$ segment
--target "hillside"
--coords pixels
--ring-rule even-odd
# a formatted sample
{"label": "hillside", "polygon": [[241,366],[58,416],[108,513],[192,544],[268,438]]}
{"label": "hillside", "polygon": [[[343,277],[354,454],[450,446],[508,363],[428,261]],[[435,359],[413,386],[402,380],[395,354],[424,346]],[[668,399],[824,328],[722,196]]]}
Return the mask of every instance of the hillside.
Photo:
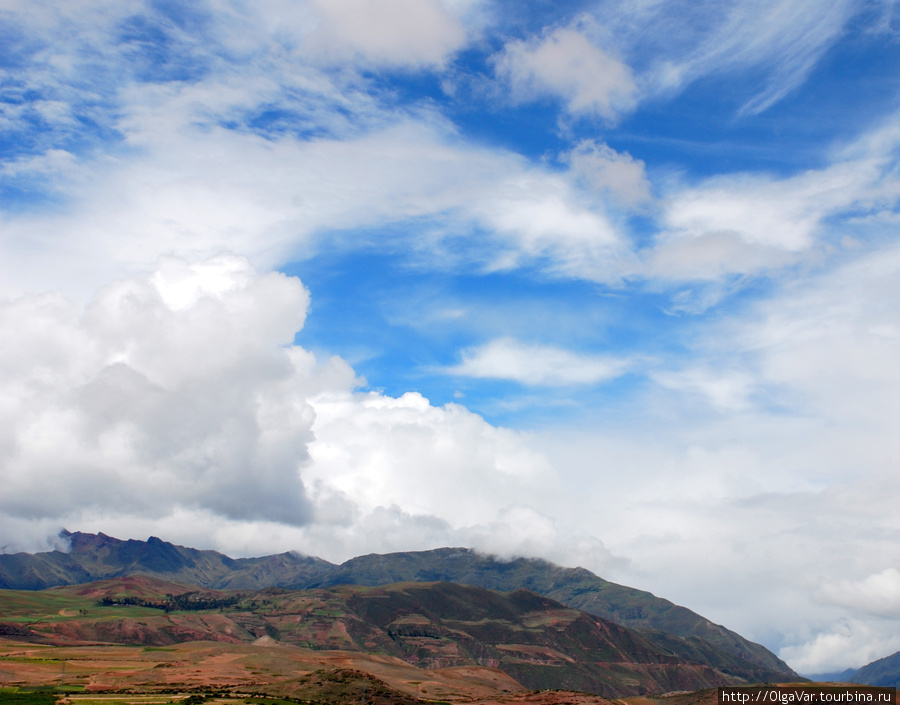
{"label": "hillside", "polygon": [[900,687],[900,651],[870,663],[858,669],[847,680],[851,682],[866,685],[889,687]]}
{"label": "hillside", "polygon": [[103,534],[63,533],[71,542],[71,552],[0,555],[0,588],[35,589],[135,574],[142,574],[210,589],[258,589],[268,587],[310,588],[352,584],[374,586],[400,582],[445,581],[503,591],[525,588],[569,606],[635,630],[665,652],[713,668],[741,680],[755,683],[797,679],[798,675],[768,650],[685,608],[645,592],[606,581],[583,568],[564,568],[536,558],[503,561],[461,547],[358,557],[337,566],[326,561],[290,552],[257,558],[233,559],[217,552],[180,547],[151,536],[148,541],[120,540]]}
{"label": "hillside", "polygon": [[542,560],[520,558],[506,562],[467,549],[446,548],[430,551],[399,553],[384,555],[373,554],[352,559],[322,578],[320,585],[347,584],[376,585],[399,581],[444,580],[505,591],[521,587],[552,598],[566,605],[643,632],[644,636],[663,648],[752,681],[774,681],[797,677],[786,664],[765,648],[685,608],[647,592],[609,582],[582,568],[564,568]]}
{"label": "hillside", "polygon": [[73,644],[107,643],[162,647],[188,642],[278,645],[388,655],[420,668],[437,669],[484,667],[497,669],[529,690],[563,689],[583,691],[608,697],[697,689],[739,683],[739,679],[665,652],[633,631],[522,589],[507,593],[450,583],[403,583],[382,587],[343,586],[299,591],[272,589],[254,592],[199,591],[145,576],[37,591],[3,591],[0,595],[0,624],[17,625],[21,633],[7,633],[7,638],[38,643]]}

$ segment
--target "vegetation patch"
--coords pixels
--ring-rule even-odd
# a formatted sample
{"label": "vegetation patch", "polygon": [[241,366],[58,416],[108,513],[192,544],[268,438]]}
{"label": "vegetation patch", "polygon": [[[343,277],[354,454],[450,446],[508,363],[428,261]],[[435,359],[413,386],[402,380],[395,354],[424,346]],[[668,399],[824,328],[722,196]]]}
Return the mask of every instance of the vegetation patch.
{"label": "vegetation patch", "polygon": [[19,692],[15,693],[7,692],[0,692],[0,703],[12,705],[55,705],[57,696],[50,692],[42,691],[40,692]]}
{"label": "vegetation patch", "polygon": [[177,595],[168,594],[161,600],[144,599],[132,596],[106,596],[98,600],[97,604],[102,607],[119,606],[136,606],[162,610],[166,612],[178,611],[212,610],[235,606],[240,600],[242,596],[220,596],[195,592],[189,592]]}

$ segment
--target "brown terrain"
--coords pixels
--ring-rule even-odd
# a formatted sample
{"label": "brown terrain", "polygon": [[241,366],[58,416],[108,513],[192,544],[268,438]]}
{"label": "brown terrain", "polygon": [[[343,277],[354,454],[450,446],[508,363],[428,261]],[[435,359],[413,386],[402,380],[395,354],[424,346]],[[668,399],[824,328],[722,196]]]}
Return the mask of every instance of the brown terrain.
{"label": "brown terrain", "polygon": [[429,701],[480,703],[606,703],[611,698],[707,688],[734,682],[724,674],[665,652],[628,629],[523,590],[505,593],[446,583],[409,583],[376,588],[350,586],[300,591],[270,589],[254,592],[200,590],[143,575],[38,591],[0,591],[0,686],[65,686],[84,693],[217,690],[233,694],[260,694],[321,702],[406,703]]}

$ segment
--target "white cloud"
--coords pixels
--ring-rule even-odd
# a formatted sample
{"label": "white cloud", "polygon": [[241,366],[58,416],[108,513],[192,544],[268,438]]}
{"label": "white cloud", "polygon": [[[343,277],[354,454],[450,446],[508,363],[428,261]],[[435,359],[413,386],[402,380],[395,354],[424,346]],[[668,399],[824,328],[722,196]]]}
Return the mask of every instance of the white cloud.
{"label": "white cloud", "polygon": [[326,59],[344,61],[357,52],[370,62],[378,64],[408,66],[441,66],[450,54],[462,46],[466,39],[466,32],[459,20],[446,5],[438,0],[312,0],[322,20],[308,38],[313,51]]}
{"label": "white cloud", "polygon": [[858,668],[887,655],[900,651],[900,638],[873,625],[855,620],[843,620],[835,625],[830,625],[802,646],[787,647],[781,651],[780,656],[790,662],[798,672],[812,675],[845,670],[847,668]]}
{"label": "white cloud", "polygon": [[874,227],[878,227],[877,214],[890,213],[900,197],[900,185],[894,173],[897,136],[893,116],[885,126],[861,137],[855,144],[834,153],[830,166],[784,178],[754,174],[736,174],[711,178],[694,187],[682,188],[674,185],[663,205],[664,229],[655,245],[641,253],[643,261],[638,271],[651,278],[717,281],[735,274],[753,274],[819,258],[830,240],[839,241],[845,231],[831,221],[855,211],[867,213]]}
{"label": "white cloud", "polygon": [[[228,250],[248,256],[259,266],[269,266],[314,250],[331,232],[370,228],[408,219],[438,219],[432,251],[424,238],[416,247],[437,264],[443,235],[468,237],[474,226],[487,232],[487,237],[473,236],[470,251],[481,266],[500,269],[539,260],[555,272],[605,281],[618,279],[616,261],[623,256],[623,244],[615,226],[602,214],[581,202],[576,191],[563,176],[528,166],[522,158],[507,152],[482,149],[462,143],[443,125],[406,119],[352,138],[304,141],[288,136],[273,139],[219,128],[190,126],[197,113],[190,105],[193,89],[153,95],[154,105],[135,105],[127,121],[130,138],[142,153],[131,160],[82,164],[73,180],[64,182],[69,207],[34,214],[4,215],[0,246],[5,295],[35,288],[77,290],[126,269],[147,268],[161,253],[193,258]],[[161,133],[156,115],[173,124]],[[359,245],[362,232],[349,245]]]}
{"label": "white cloud", "polygon": [[[477,267],[508,269],[537,262],[557,275],[614,283],[635,275],[658,279],[721,281],[734,274],[752,274],[796,263],[814,250],[828,218],[857,207],[878,209],[892,194],[883,192],[890,145],[879,144],[837,157],[834,166],[785,179],[737,174],[689,187],[671,187],[663,212],[665,231],[656,245],[635,255],[601,202],[607,198],[630,207],[644,202],[650,189],[641,163],[602,144],[585,141],[563,156],[572,166],[569,174],[554,174],[511,153],[466,144],[445,121],[427,111],[408,113],[380,106],[356,72],[321,71],[303,48],[310,33],[346,31],[348,45],[369,41],[417,53],[419,44],[381,39],[409,29],[393,18],[400,5],[365,5],[381,19],[366,22],[368,34],[354,24],[363,17],[352,4],[293,7],[274,0],[256,8],[213,5],[203,42],[183,31],[173,38],[174,59],[205,67],[204,80],[136,85],[120,66],[136,67],[122,45],[107,58],[82,50],[84,41],[107,46],[124,16],[138,11],[175,32],[174,24],[137,5],[123,6],[101,21],[106,5],[85,4],[85,12],[57,9],[39,18],[29,4],[16,5],[15,18],[47,39],[46,53],[38,53],[20,78],[55,97],[42,110],[61,131],[78,124],[76,112],[125,135],[128,151],[90,158],[55,149],[4,165],[8,177],[40,179],[63,203],[51,213],[2,216],[3,296],[58,287],[86,296],[93,283],[151,266],[160,253],[196,258],[223,251],[241,252],[263,267],[309,253],[321,234],[411,219],[433,219],[416,248],[442,262],[448,249],[444,237],[482,229],[487,237],[472,237],[466,251]],[[631,104],[629,70],[589,42],[588,35],[613,37],[620,29],[612,12],[609,32],[590,22],[549,30],[538,39],[510,43],[496,67],[523,92],[562,91],[573,110],[611,115]],[[413,24],[424,22],[426,39],[442,12],[470,22],[478,4],[426,2],[403,14]],[[246,125],[257,113],[289,113],[291,127],[320,135],[313,139],[295,137],[286,124],[260,134]],[[82,82],[85,75],[99,76],[95,89],[104,109],[89,105]],[[656,8],[635,7],[632,14],[638,24],[657,11],[669,12],[667,2]],[[409,55],[410,65],[440,59]],[[220,127],[231,121],[243,127],[237,130]],[[88,30],[79,23],[98,19]],[[344,39],[325,42],[337,49]],[[97,66],[80,63],[89,55]]]}
{"label": "white cloud", "polygon": [[[102,289],[83,313],[57,295],[28,296],[3,305],[0,323],[6,343],[0,356],[3,384],[4,495],[1,506],[6,513],[24,518],[60,516],[72,508],[113,507],[122,512],[163,513],[174,506],[203,507],[232,518],[265,516],[294,525],[307,521],[311,510],[299,474],[312,421],[312,410],[298,394],[303,382],[290,376],[302,370],[310,377],[308,353],[278,347],[290,343],[305,316],[309,296],[298,281],[279,274],[255,275],[241,259],[221,258],[195,268],[169,260],[155,277],[126,279]],[[176,307],[166,303],[165,295],[190,278],[192,302],[182,297]]]}
{"label": "white cloud", "polygon": [[[497,511],[510,504],[528,502],[537,487],[552,488],[554,475],[544,459],[530,451],[520,434],[488,425],[479,416],[455,404],[435,408],[418,393],[407,393],[397,399],[373,393],[362,395],[324,395],[313,400],[318,415],[314,429],[316,440],[310,449],[314,462],[307,475],[312,482],[321,481],[352,500],[365,515],[380,507],[396,505],[409,514],[435,516],[456,529],[496,519]],[[447,502],[457,496],[459,501]]]}
{"label": "white cloud", "polygon": [[586,186],[605,195],[609,194],[617,201],[627,206],[634,206],[650,200],[651,187],[642,161],[634,159],[630,154],[617,152],[604,143],[599,143],[593,140],[582,140],[571,150],[561,155],[562,160],[569,164],[574,177],[584,182]]}
{"label": "white cloud", "polygon": [[715,408],[724,412],[739,412],[751,407],[753,394],[756,390],[757,378],[740,369],[732,370],[717,365],[706,367],[695,367],[684,371],[674,372],[660,372],[652,375],[654,380],[663,387],[677,390],[686,395],[696,394]]}
{"label": "white cloud", "polygon": [[728,8],[726,18],[679,70],[695,76],[753,66],[766,66],[772,72],[768,85],[742,107],[745,112],[756,113],[764,111],[802,83],[822,56],[837,38],[858,5],[855,0],[842,0],[830,4],[825,8],[813,0],[758,0],[754,2],[732,3]]}
{"label": "white cloud", "polygon": [[460,405],[436,407],[416,392],[394,398],[373,392],[353,392],[360,381],[340,358],[321,361],[292,342],[305,317],[310,298],[298,279],[275,273],[257,274],[244,258],[225,255],[195,263],[164,257],[155,272],[114,282],[100,290],[84,309],[55,294],[24,296],[0,308],[0,450],[5,460],[0,471],[0,522],[9,550],[42,548],[60,526],[125,536],[160,535],[184,543],[250,553],[295,549],[341,561],[366,550],[385,551],[464,544],[508,554],[545,555],[616,563],[600,542],[558,531],[553,518],[535,509],[535,499],[554,495],[555,473],[525,434],[493,426]]}
{"label": "white cloud", "polygon": [[813,233],[824,215],[849,205],[860,195],[859,180],[861,176],[871,183],[871,174],[861,173],[858,168],[836,167],[826,171],[812,172],[786,180],[780,180],[746,176],[722,177],[706,182],[702,187],[680,192],[667,209],[666,220],[672,229],[698,235],[708,233],[735,233],[746,243],[793,251],[809,248],[813,240]]}
{"label": "white cloud", "polygon": [[551,346],[528,345],[509,338],[500,338],[462,353],[462,363],[444,370],[449,374],[479,378],[506,379],[530,385],[558,386],[595,384],[613,379],[626,373],[631,365],[630,361],[613,357],[577,354]]}
{"label": "white cloud", "polygon": [[601,0],[592,14],[603,28],[602,36],[614,43],[635,67],[643,96],[648,97],[682,90],[704,77],[736,75],[752,72],[760,79],[747,87],[748,97],[740,111],[746,114],[755,114],[766,110],[805,82],[812,71],[831,46],[839,39],[846,24],[864,6],[860,0],[838,0],[824,8],[815,0],[725,0],[718,2],[686,3],[679,0]]}
{"label": "white cloud", "polygon": [[900,571],[895,568],[888,568],[880,572],[872,574],[860,580],[845,580],[825,582],[819,590],[819,598],[823,601],[852,609],[863,614],[900,618]]}
{"label": "white cloud", "polygon": [[579,29],[557,28],[529,41],[519,40],[510,41],[495,59],[496,74],[510,86],[512,100],[527,101],[547,96],[562,98],[571,114],[596,116],[611,121],[632,108],[635,101],[636,88],[629,68],[623,63],[595,45]]}
{"label": "white cloud", "polygon": [[683,332],[690,349],[680,364],[671,356],[655,358],[647,374],[654,384],[625,399],[607,398],[608,409],[598,409],[590,420],[542,430],[535,444],[557,470],[563,507],[550,499],[539,508],[554,519],[560,536],[578,530],[602,538],[608,551],[629,557],[629,565],[608,564],[616,581],[651,590],[769,646],[804,674],[854,667],[899,650],[896,621],[900,579],[892,559],[900,536],[900,519],[897,515],[900,391],[900,249],[890,243],[879,249],[853,251],[854,261],[809,273],[730,315],[694,322]]}

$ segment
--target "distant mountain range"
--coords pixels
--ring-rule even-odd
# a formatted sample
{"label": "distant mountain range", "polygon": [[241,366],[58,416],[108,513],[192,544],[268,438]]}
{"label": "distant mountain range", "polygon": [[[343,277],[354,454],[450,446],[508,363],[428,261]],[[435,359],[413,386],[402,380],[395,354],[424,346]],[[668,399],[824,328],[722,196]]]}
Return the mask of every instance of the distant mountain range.
{"label": "distant mountain range", "polygon": [[855,683],[874,686],[900,688],[900,651],[872,662],[857,669],[850,669],[840,672],[824,674],[817,674],[813,677],[817,680],[824,680]]}
{"label": "distant mountain range", "polygon": [[116,539],[105,535],[65,531],[62,535],[71,541],[71,552],[0,554],[0,588],[34,590],[132,575],[144,575],[210,589],[258,590],[271,587],[297,589],[327,588],[342,585],[383,586],[401,582],[448,582],[505,592],[524,589],[629,629],[640,643],[650,643],[657,651],[718,671],[733,682],[770,682],[802,680],[783,661],[761,646],[685,608],[642,591],[609,582],[582,568],[564,568],[536,558],[504,561],[463,548],[445,548],[428,551],[361,556],[339,565],[292,552],[256,558],[234,559],[217,552],[177,546],[152,536],[146,541]]}

